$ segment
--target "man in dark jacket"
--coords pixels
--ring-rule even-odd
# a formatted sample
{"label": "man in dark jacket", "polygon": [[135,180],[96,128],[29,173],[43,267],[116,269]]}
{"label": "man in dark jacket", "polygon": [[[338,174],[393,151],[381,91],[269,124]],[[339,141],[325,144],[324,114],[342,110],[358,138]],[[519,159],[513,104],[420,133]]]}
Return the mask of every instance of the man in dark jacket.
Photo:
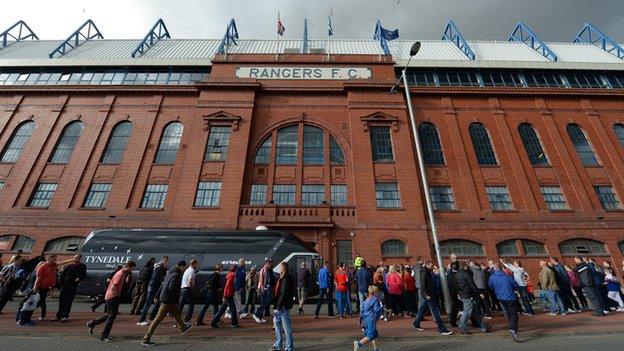
{"label": "man in dark jacket", "polygon": [[81,262],[82,256],[78,254],[74,256],[74,261],[65,267],[61,274],[59,279],[60,285],[59,306],[55,321],[65,322],[69,319],[69,315],[76,293],[77,288],[81,281],[85,278],[87,271],[86,265]]}
{"label": "man in dark jacket", "polygon": [[465,267],[463,267],[458,272],[456,276],[457,286],[457,291],[459,298],[463,304],[463,312],[459,322],[459,329],[461,334],[470,334],[467,322],[472,315],[483,332],[489,332],[490,330],[486,323],[483,321],[483,317],[479,308],[477,308],[475,296],[479,296],[479,291],[475,284],[473,279]]}
{"label": "man in dark jacket", "polygon": [[[294,300],[296,296],[296,287],[293,276],[288,271],[288,264],[282,261],[278,267],[280,274],[276,284],[275,293],[275,303],[274,307],[273,320],[275,331],[275,342],[270,350],[279,351],[279,350],[292,351],[294,347],[293,342],[292,324],[290,315],[290,311],[294,304]],[[282,340],[284,345],[282,346]]]}
{"label": "man in dark jacket", "polygon": [[307,298],[308,292],[310,288],[312,277],[309,270],[306,265],[306,261],[303,261],[297,273],[298,302],[299,306],[298,310],[298,314],[303,314],[304,312],[303,307],[305,302]]}
{"label": "man in dark jacket", "polygon": [[199,326],[204,325],[203,321],[206,313],[209,307],[213,305],[213,315],[216,315],[220,305],[221,297],[220,295],[223,290],[221,280],[221,274],[222,266],[218,263],[214,268],[214,272],[210,276],[206,283],[205,290],[206,295],[204,304],[199,314],[195,325]]}
{"label": "man in dark jacket", "polygon": [[234,287],[235,291],[235,303],[236,307],[241,319],[246,317],[248,314],[243,311],[245,304],[245,284],[246,272],[245,265],[246,261],[245,258],[240,258],[238,266],[235,277]]}
{"label": "man in dark jacket", "polygon": [[131,315],[138,315],[142,310],[146,300],[147,296],[147,287],[151,279],[152,274],[154,269],[155,258],[150,258],[143,268],[139,273],[135,286],[132,293]]}
{"label": "man in dark jacket", "polygon": [[594,308],[593,316],[605,316],[605,309],[601,302],[598,289],[596,287],[594,276],[590,267],[587,263],[583,261],[580,256],[575,257],[576,266],[574,270],[577,274],[583,291],[591,303]]}
{"label": "man in dark jacket", "polygon": [[159,262],[155,266],[150,280],[148,286],[146,301],[142,311],[137,325],[150,325],[147,319],[147,313],[154,302],[154,306],[154,307],[150,315],[150,320],[154,319],[158,310],[160,306],[159,303],[155,303],[158,299],[157,298],[157,293],[163,282],[165,276],[167,272],[169,260],[168,256],[163,256]]}
{"label": "man in dark jacket", "polygon": [[372,275],[367,266],[366,267],[366,262],[362,259],[362,266],[358,268],[355,274],[356,283],[357,283],[358,298],[359,302],[360,310],[361,312],[361,307],[367,297],[368,288],[372,283]]}
{"label": "man in dark jacket", "polygon": [[457,275],[460,268],[459,263],[456,261],[451,263],[450,269],[447,273],[447,280],[449,287],[449,291],[451,307],[449,317],[450,323],[452,327],[457,327],[457,318],[460,307],[460,302],[458,298],[457,287]]}
{"label": "man in dark jacket", "polygon": [[151,346],[155,344],[150,339],[160,322],[169,314],[174,318],[181,334],[186,333],[192,326],[185,324],[181,317],[181,314],[178,306],[181,292],[181,288],[182,274],[186,266],[186,261],[180,261],[177,265],[169,270],[157,294],[160,305],[156,318],[151,323],[147,332],[143,338],[142,345],[145,346]]}
{"label": "man in dark jacket", "polygon": [[572,290],[567,272],[564,267],[559,261],[557,257],[551,257],[550,262],[554,271],[556,283],[560,289],[560,293],[563,304],[568,313],[573,313],[577,311],[574,307],[572,302],[574,298]]}
{"label": "man in dark jacket", "polygon": [[438,330],[442,335],[451,335],[452,333],[445,326],[440,314],[440,308],[438,302],[439,298],[434,288],[432,269],[433,265],[430,261],[423,266],[420,257],[417,260],[416,270],[418,269],[419,284],[420,288],[418,289],[419,299],[419,305],[417,314],[413,324],[414,328],[418,331],[424,331],[424,329],[419,326],[428,307],[437,324]]}

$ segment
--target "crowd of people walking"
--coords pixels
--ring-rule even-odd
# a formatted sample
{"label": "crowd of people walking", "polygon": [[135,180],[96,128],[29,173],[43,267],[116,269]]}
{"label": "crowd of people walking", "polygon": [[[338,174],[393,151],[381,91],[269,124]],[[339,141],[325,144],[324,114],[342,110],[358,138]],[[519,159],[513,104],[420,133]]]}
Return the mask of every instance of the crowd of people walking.
{"label": "crowd of people walking", "polygon": [[[452,254],[446,266],[441,269],[432,262],[417,257],[413,265],[370,265],[358,254],[351,267],[341,262],[333,273],[327,261],[315,272],[304,262],[298,267],[290,267],[283,261],[275,268],[268,258],[260,268],[253,266],[247,272],[245,258],[225,268],[218,264],[210,269],[211,273],[203,286],[197,286],[196,274],[201,270],[200,261],[170,263],[167,256],[149,259],[138,273],[133,275],[136,264],[131,261],[115,269],[108,278],[106,288],[91,307],[94,314],[101,304],[105,304],[105,315],[85,323],[91,335],[99,324],[104,324],[99,339],[106,343],[114,339],[110,336],[123,296],[131,295],[130,314],[138,316],[136,325],[149,326],[141,342],[145,347],[154,345],[152,337],[160,323],[169,315],[182,335],[195,326],[223,327],[223,319],[229,319],[232,328],[239,329],[241,320],[249,317],[257,324],[265,324],[271,315],[275,342],[269,350],[294,350],[293,325],[290,312],[296,305],[299,316],[306,314],[306,303],[313,291],[319,293],[311,317],[318,320],[324,304],[329,318],[350,318],[359,314],[358,324],[364,335],[352,344],[355,351],[370,343],[375,351],[379,347],[377,322],[401,318],[412,318],[415,331],[424,331],[421,324],[427,313],[433,318],[441,335],[448,336],[453,334],[442,317],[443,307],[449,305],[448,324],[462,334],[471,334],[474,327],[485,333],[491,332],[489,320],[498,313],[506,317],[511,338],[519,343],[519,315],[530,316],[535,315],[534,300],[540,298],[548,316],[565,315],[591,309],[594,316],[602,317],[614,311],[624,311],[624,305],[620,282],[610,262],[605,261],[600,265],[592,258],[574,257],[574,266],[563,264],[555,257],[541,261],[539,277],[530,277],[519,260],[508,262],[504,260],[481,262],[470,260],[462,261]],[[40,321],[47,316],[47,298],[55,288],[59,293],[59,307],[53,321],[61,323],[68,321],[78,286],[87,274],[87,268],[78,254],[68,261],[57,262],[56,255],[25,260],[18,253],[0,272],[0,313],[15,295],[22,297],[17,309],[15,320],[18,326],[34,326],[33,313],[40,309]],[[197,290],[205,299],[193,324]],[[442,274],[448,283],[448,302],[443,299]],[[204,317],[212,308],[212,318],[207,322]]]}

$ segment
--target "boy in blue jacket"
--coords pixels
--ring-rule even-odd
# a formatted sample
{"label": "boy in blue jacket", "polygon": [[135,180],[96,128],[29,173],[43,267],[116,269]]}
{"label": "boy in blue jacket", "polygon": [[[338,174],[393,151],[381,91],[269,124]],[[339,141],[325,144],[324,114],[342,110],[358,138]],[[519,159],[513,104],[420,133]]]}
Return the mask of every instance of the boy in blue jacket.
{"label": "boy in blue jacket", "polygon": [[377,340],[379,336],[376,325],[384,311],[383,304],[379,296],[379,289],[375,286],[369,286],[367,299],[362,304],[360,312],[359,324],[364,333],[364,337],[359,341],[354,341],[353,346],[353,351],[358,351],[360,347],[370,342],[372,345],[374,351],[378,351]]}

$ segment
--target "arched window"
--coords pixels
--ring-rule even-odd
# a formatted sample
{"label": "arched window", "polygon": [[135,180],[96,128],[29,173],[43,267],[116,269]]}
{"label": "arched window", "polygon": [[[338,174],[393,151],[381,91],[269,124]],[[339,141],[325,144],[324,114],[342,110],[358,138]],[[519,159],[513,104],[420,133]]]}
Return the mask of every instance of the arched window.
{"label": "arched window", "polygon": [[76,252],[79,251],[84,243],[85,237],[71,236],[54,239],[48,242],[45,247],[44,252],[51,253]]}
{"label": "arched window", "polygon": [[445,161],[443,152],[438,132],[435,126],[431,123],[421,123],[419,127],[419,137],[421,145],[425,165],[444,165]]}
{"label": "arched window", "polygon": [[591,254],[607,254],[604,244],[593,240],[587,239],[578,238],[574,239],[567,240],[559,244],[560,251],[564,255]]}
{"label": "arched window", "polygon": [[576,150],[578,155],[582,162],[584,166],[598,166],[599,164],[592,147],[583,130],[576,124],[568,124],[566,128],[568,134]]}
{"label": "arched window", "polygon": [[539,138],[534,128],[528,123],[523,123],[518,126],[518,130],[528,157],[532,165],[548,165],[549,163],[545,153],[542,148]]}
{"label": "arched window", "polygon": [[494,151],[487,131],[484,126],[480,123],[472,123],[469,127],[469,131],[477,159],[479,165],[497,165],[497,161],[496,156]]}
{"label": "arched window", "polygon": [[333,136],[330,136],[330,163],[333,165],[343,165],[345,164],[344,155],[342,149]]}
{"label": "arched window", "polygon": [[18,235],[15,240],[13,244],[12,251],[16,251],[21,250],[25,253],[30,253],[34,244],[34,242],[36,241],[27,236],[22,235]]}
{"label": "arched window", "polygon": [[297,163],[298,149],[298,125],[293,125],[282,128],[278,130],[277,138],[276,153],[276,163],[279,165],[294,165]]}
{"label": "arched window", "polygon": [[624,146],[624,124],[618,123],[616,124],[614,124],[613,128],[616,135],[621,145]]}
{"label": "arched window", "polygon": [[[345,183],[346,170],[340,167],[333,168],[332,177],[323,177],[309,181],[317,176],[293,179],[286,181],[279,175],[283,171],[307,174],[318,174],[323,170],[318,166],[331,167],[345,165],[345,156],[341,147],[329,131],[320,126],[302,122],[298,122],[277,128],[263,138],[253,157],[253,175],[259,175],[261,179],[253,177],[255,181],[250,184],[248,200],[250,205],[262,206],[268,204],[274,204],[280,206],[320,206],[328,203],[334,206],[343,206],[347,204],[347,191]],[[278,166],[276,172],[267,172],[266,165]],[[273,179],[266,179],[267,175]]]}
{"label": "arched window", "polygon": [[264,165],[269,164],[272,144],[272,138],[270,134],[262,143],[259,149],[257,150],[256,155],[254,159],[254,164],[259,165]]}
{"label": "arched window", "polygon": [[83,127],[83,123],[80,121],[74,121],[67,125],[64,129],[57,143],[49,160],[50,163],[59,164],[65,164],[69,162],[71,156],[76,144],[82,133]]}
{"label": "arched window", "polygon": [[386,240],[381,245],[381,250],[382,256],[406,256],[408,255],[407,251],[407,247],[405,242],[400,240]]}
{"label": "arched window", "polygon": [[546,249],[544,245],[544,244],[541,243],[536,241],[524,239],[522,239],[521,242],[524,252],[525,256],[540,256],[547,255]]}
{"label": "arched window", "polygon": [[500,243],[496,245],[497,252],[499,256],[520,256],[520,252],[519,252],[516,239],[510,239],[512,240],[507,240]]}
{"label": "arched window", "polygon": [[477,243],[471,241],[463,240],[445,240],[440,243],[440,248],[442,256],[449,256],[454,253],[458,256],[484,256],[483,246]]}
{"label": "arched window", "polygon": [[113,129],[104,151],[100,162],[106,164],[119,164],[122,160],[124,152],[127,146],[128,141],[132,131],[132,123],[127,120],[116,125]]}
{"label": "arched window", "polygon": [[155,162],[157,164],[174,164],[176,159],[181,139],[183,132],[183,127],[182,123],[178,122],[172,122],[165,127],[156,155]]}
{"label": "arched window", "polygon": [[621,241],[618,245],[618,246],[620,250],[620,252],[624,254],[624,241]]}
{"label": "arched window", "polygon": [[18,125],[14,132],[9,139],[5,147],[2,151],[0,158],[0,163],[15,163],[19,158],[22,152],[34,129],[35,125],[33,121],[29,120]]}

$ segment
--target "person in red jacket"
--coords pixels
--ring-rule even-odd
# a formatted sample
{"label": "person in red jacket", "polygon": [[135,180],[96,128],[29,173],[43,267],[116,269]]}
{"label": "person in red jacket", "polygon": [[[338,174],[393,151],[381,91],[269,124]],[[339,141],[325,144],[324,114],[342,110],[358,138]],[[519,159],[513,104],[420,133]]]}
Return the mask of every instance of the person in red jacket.
{"label": "person in red jacket", "polygon": [[211,328],[217,328],[222,316],[224,315],[229,306],[230,311],[231,321],[232,328],[236,329],[240,328],[238,321],[238,313],[234,299],[235,292],[234,285],[236,274],[238,267],[237,265],[232,265],[229,270],[228,274],[226,275],[226,279],[225,286],[223,292],[223,300],[219,310],[212,320],[210,324]]}
{"label": "person in red jacket", "polygon": [[396,267],[392,264],[389,268],[388,274],[386,280],[388,288],[389,301],[393,314],[397,316],[403,313],[402,309],[403,303],[402,299],[403,297],[403,280],[400,274],[396,271]]}
{"label": "person in red jacket", "polygon": [[402,277],[404,283],[405,289],[403,294],[405,306],[405,311],[406,317],[409,316],[414,317],[416,313],[414,303],[416,299],[416,292],[415,279],[412,275],[412,271],[411,267],[407,266]]}
{"label": "person in red jacket", "polygon": [[[352,310],[346,306],[350,303],[349,294],[350,294],[348,286],[349,281],[348,274],[346,270],[346,266],[344,263],[340,263],[339,269],[335,272],[334,277],[334,281],[336,289],[336,297],[338,308],[338,313],[340,314],[340,318],[343,319],[344,318],[345,310],[350,311]],[[351,314],[348,315],[351,317]]]}

